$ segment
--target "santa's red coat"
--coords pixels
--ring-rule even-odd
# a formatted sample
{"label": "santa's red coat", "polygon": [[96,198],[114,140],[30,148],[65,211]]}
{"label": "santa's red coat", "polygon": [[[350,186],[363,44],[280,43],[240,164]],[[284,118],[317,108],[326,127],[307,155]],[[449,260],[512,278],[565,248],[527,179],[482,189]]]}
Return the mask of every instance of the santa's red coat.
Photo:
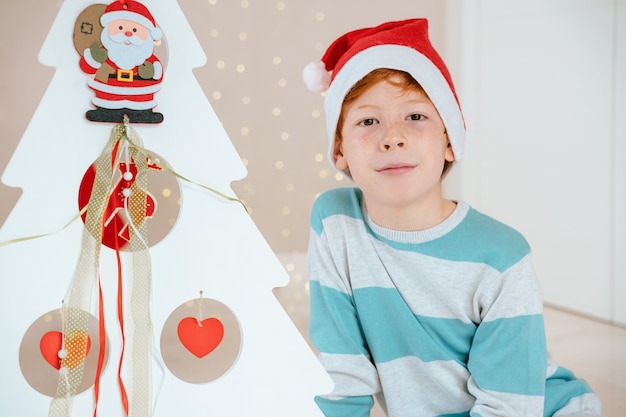
{"label": "santa's red coat", "polygon": [[[89,87],[95,92],[95,96],[92,101],[96,106],[104,108],[113,109],[129,108],[136,110],[141,110],[152,109],[158,104],[154,99],[154,94],[160,90],[160,84],[162,80],[162,67],[160,62],[156,56],[152,55],[146,61],[152,63],[157,69],[157,75],[161,75],[156,79],[144,79],[139,76],[138,66],[128,70],[120,68],[108,58],[103,65],[107,65],[112,68],[112,71],[105,80],[94,78],[88,82]],[[98,69],[89,64],[85,58],[81,56],[80,63],[80,67],[83,72],[91,75],[96,74]]]}

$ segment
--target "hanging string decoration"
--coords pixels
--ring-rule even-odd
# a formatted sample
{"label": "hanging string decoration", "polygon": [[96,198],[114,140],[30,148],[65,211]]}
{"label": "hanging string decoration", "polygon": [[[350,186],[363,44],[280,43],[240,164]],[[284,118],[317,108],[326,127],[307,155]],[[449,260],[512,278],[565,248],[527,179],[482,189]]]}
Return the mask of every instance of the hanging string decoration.
{"label": "hanging string decoration", "polygon": [[238,320],[230,308],[218,300],[204,297],[203,291],[200,291],[200,298],[190,300],[182,304],[171,313],[164,325],[161,335],[160,348],[163,359],[170,372],[183,381],[195,384],[210,382],[221,377],[233,367],[237,360],[241,351],[242,333]]}

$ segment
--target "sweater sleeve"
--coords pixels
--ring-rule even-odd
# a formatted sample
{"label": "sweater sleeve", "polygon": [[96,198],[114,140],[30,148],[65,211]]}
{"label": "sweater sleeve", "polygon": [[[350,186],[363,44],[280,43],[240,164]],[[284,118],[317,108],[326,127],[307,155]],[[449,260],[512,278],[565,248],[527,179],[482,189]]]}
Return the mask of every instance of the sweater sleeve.
{"label": "sweater sleeve", "polygon": [[311,308],[309,332],[311,340],[319,351],[319,359],[334,382],[333,392],[316,397],[316,401],[326,417],[342,416],[367,417],[374,403],[373,395],[381,390],[377,372],[370,355],[354,305],[347,272],[336,263],[342,262],[335,258],[325,238],[325,233],[321,224],[321,218],[312,219],[312,223],[320,222],[316,226],[312,224],[308,255],[309,266]]}
{"label": "sweater sleeve", "polygon": [[542,297],[529,254],[501,274],[498,279],[488,280],[480,285],[479,292],[481,311],[481,321],[474,336],[467,364],[470,375],[468,390],[476,399],[470,415],[483,417],[494,416],[543,416],[547,359],[547,352],[542,309]]}

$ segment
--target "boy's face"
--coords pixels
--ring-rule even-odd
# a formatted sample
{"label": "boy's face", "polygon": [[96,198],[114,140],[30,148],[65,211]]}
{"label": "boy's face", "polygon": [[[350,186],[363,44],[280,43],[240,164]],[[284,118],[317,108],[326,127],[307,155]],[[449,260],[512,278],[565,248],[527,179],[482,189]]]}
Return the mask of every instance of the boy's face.
{"label": "boy's face", "polygon": [[443,123],[435,107],[424,92],[411,90],[406,91],[383,80],[374,85],[344,109],[344,118],[341,143],[335,145],[334,155],[336,167],[342,171],[349,168],[350,174],[356,185],[362,189],[369,211],[392,207],[408,207],[441,199],[441,178],[444,162],[454,160],[454,155],[448,140]]}

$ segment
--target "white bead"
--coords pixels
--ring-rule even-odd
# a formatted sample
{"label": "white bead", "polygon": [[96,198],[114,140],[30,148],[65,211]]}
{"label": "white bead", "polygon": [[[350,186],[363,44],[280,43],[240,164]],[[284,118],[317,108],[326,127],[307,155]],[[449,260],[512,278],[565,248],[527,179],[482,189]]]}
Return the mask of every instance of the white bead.
{"label": "white bead", "polygon": [[64,359],[67,355],[67,351],[63,349],[61,350],[59,350],[58,355],[59,358]]}
{"label": "white bead", "polygon": [[129,171],[125,171],[123,175],[124,180],[129,181],[133,179],[133,173]]}
{"label": "white bead", "polygon": [[124,188],[122,191],[123,196],[128,197],[132,194],[132,190],[129,188]]}

